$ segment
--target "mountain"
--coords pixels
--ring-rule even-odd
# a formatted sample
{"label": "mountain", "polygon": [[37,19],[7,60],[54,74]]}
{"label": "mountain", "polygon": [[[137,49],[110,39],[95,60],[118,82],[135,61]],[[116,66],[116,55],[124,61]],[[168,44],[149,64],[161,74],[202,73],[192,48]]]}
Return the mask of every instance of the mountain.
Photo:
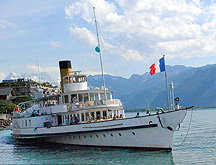
{"label": "mountain", "polygon": [[[8,76],[3,79],[6,80],[13,80],[21,78],[30,79],[34,81],[39,82],[39,77],[37,73],[26,73],[18,74],[11,72],[10,72]],[[56,81],[52,78],[51,77],[48,73],[44,72],[41,72],[40,75],[40,79],[41,83],[46,82],[48,82],[54,85],[60,86],[59,85],[59,81]]]}
{"label": "mountain", "polygon": [[[105,75],[106,86],[111,90],[115,90],[114,97],[121,99],[125,108],[127,109],[149,107],[167,107],[167,98],[165,78],[164,73],[160,73],[153,75],[148,74],[150,73],[145,73],[142,75],[133,74],[129,79],[109,75]],[[174,66],[166,66],[167,71],[168,83],[172,81],[174,82],[174,89],[175,97],[180,97],[180,105],[184,106],[189,106],[193,105],[198,106],[216,106],[216,65],[209,65],[202,67],[195,68],[191,67],[187,67],[180,65]],[[88,80],[91,84],[95,84],[100,87],[102,83],[102,78],[100,74],[96,76],[89,76]]]}
{"label": "mountain", "polygon": [[4,80],[14,80],[22,77],[21,76],[21,75],[11,72],[10,73],[6,78],[5,76]]}
{"label": "mountain", "polygon": [[[150,73],[145,73],[141,75],[133,74],[129,79],[121,77],[105,74],[106,87],[111,90],[115,91],[113,97],[114,98],[119,98],[123,103],[125,109],[129,109],[151,107],[167,107],[167,99],[166,86],[164,72],[153,75],[148,74]],[[174,92],[175,96],[180,98],[179,104],[184,107],[193,105],[196,106],[216,106],[216,64],[196,68],[192,67],[186,67],[182,65],[170,66],[166,66],[168,81],[168,85],[172,80],[174,84]],[[103,86],[102,75],[94,75],[96,76],[89,75],[87,79],[88,79],[88,86],[93,88]],[[32,79],[38,82],[38,74],[34,73],[32,74],[24,73],[19,75],[11,72],[5,79],[24,78]],[[59,85],[59,83],[54,81],[48,74],[42,72],[40,76],[41,78],[41,82],[49,82],[52,84]]]}

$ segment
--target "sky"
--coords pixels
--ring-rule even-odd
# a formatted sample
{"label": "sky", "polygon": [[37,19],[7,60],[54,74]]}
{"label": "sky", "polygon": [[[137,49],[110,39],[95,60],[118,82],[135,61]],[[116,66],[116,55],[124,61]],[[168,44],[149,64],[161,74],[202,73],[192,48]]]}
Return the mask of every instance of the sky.
{"label": "sky", "polygon": [[0,0],[0,80],[4,79],[10,72],[20,74],[24,72],[29,73],[38,73],[38,65],[41,72],[47,72],[54,79],[59,79],[58,61],[63,60],[72,60],[72,70],[81,70],[85,73],[90,74],[100,74],[101,72],[99,53],[95,52],[95,47],[98,45],[96,31],[93,8],[94,6],[96,12],[104,71],[107,74],[128,78],[133,74],[143,74],[149,71],[149,67],[165,54],[166,65],[182,65],[194,67],[198,67],[216,63],[216,0],[210,0],[132,0],[45,0],[30,1],[28,0]]}

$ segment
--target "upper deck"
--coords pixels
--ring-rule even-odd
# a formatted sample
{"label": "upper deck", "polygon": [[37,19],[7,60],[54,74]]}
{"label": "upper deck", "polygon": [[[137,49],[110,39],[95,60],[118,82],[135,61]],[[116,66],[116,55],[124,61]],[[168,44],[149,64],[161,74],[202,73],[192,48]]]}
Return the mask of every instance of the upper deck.
{"label": "upper deck", "polygon": [[63,83],[64,89],[64,93],[67,93],[75,91],[83,90],[87,90],[88,86],[87,88],[87,75],[79,73],[82,71],[76,71],[71,74],[73,75],[67,75],[63,77]]}

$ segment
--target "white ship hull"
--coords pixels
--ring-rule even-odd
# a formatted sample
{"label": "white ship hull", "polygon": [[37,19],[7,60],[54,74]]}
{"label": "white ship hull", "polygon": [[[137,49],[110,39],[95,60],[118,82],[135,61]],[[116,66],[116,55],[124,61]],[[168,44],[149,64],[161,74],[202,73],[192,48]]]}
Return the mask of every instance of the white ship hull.
{"label": "white ship hull", "polygon": [[[13,119],[13,138],[25,140],[26,139],[40,139],[41,143],[43,141],[56,143],[77,145],[90,146],[108,147],[133,148],[139,148],[151,150],[172,150],[172,140],[174,131],[179,124],[183,121],[186,115],[187,110],[179,110],[156,114],[148,116],[144,116],[137,118],[126,118],[114,120],[110,120],[88,123],[79,124],[75,125],[68,125],[56,126],[48,128],[43,126],[39,127],[24,128],[26,129],[19,128],[21,124],[21,119]],[[40,117],[32,117],[33,121],[31,122],[39,122],[45,119],[48,116],[42,116]]]}

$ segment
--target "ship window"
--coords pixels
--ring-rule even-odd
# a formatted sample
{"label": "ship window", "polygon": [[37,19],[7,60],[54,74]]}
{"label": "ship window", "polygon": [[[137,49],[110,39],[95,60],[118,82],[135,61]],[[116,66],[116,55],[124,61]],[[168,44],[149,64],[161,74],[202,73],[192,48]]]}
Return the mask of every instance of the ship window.
{"label": "ship window", "polygon": [[97,138],[100,136],[96,135]]}
{"label": "ship window", "polygon": [[121,133],[119,133],[119,136],[121,136]]}
{"label": "ship window", "polygon": [[29,126],[31,126],[31,120],[29,120]]}
{"label": "ship window", "polygon": [[103,111],[103,118],[106,119],[107,117],[107,111]]}
{"label": "ship window", "polygon": [[135,132],[132,132],[133,135],[135,135]]}
{"label": "ship window", "polygon": [[64,82],[64,83],[68,83],[68,77],[65,77]]}
{"label": "ship window", "polygon": [[110,97],[110,93],[107,93],[107,99],[108,99],[112,98]]}
{"label": "ship window", "polygon": [[90,100],[88,98],[88,93],[84,93],[84,100],[85,102]]}
{"label": "ship window", "polygon": [[25,120],[25,124],[27,127],[27,120]]}
{"label": "ship window", "polygon": [[79,98],[79,102],[82,102],[83,100],[83,94],[79,94],[78,96]]}
{"label": "ship window", "polygon": [[93,93],[90,93],[90,101],[94,101],[94,97]]}
{"label": "ship window", "polygon": [[81,113],[81,121],[84,121],[84,113]]}
{"label": "ship window", "polygon": [[61,115],[58,115],[57,119],[58,117],[58,125],[61,125],[62,123],[62,119]]}
{"label": "ship window", "polygon": [[104,93],[101,93],[100,96],[100,100],[104,100],[105,98]]}
{"label": "ship window", "polygon": [[96,119],[99,120],[100,118],[100,111],[96,111]]}
{"label": "ship window", "polygon": [[95,93],[95,100],[99,100],[98,93]]}
{"label": "ship window", "polygon": [[85,134],[84,137],[85,138],[86,138]]}
{"label": "ship window", "polygon": [[107,135],[103,134],[104,137],[107,137],[105,136]]}
{"label": "ship window", "polygon": [[92,135],[90,135],[90,138],[92,138]]}
{"label": "ship window", "polygon": [[79,123],[80,120],[80,118],[79,114],[75,114],[74,118],[78,117],[77,118]]}
{"label": "ship window", "polygon": [[113,138],[113,134],[109,134],[112,136]]}
{"label": "ship window", "polygon": [[71,102],[75,102],[76,100],[76,94],[71,94]]}
{"label": "ship window", "polygon": [[64,99],[65,103],[69,103],[68,96],[69,95],[65,95],[64,97],[65,101]]}
{"label": "ship window", "polygon": [[88,116],[89,112],[84,113],[86,114],[86,122],[88,120]]}
{"label": "ship window", "polygon": [[90,113],[94,121],[95,119],[94,112],[92,112]]}

